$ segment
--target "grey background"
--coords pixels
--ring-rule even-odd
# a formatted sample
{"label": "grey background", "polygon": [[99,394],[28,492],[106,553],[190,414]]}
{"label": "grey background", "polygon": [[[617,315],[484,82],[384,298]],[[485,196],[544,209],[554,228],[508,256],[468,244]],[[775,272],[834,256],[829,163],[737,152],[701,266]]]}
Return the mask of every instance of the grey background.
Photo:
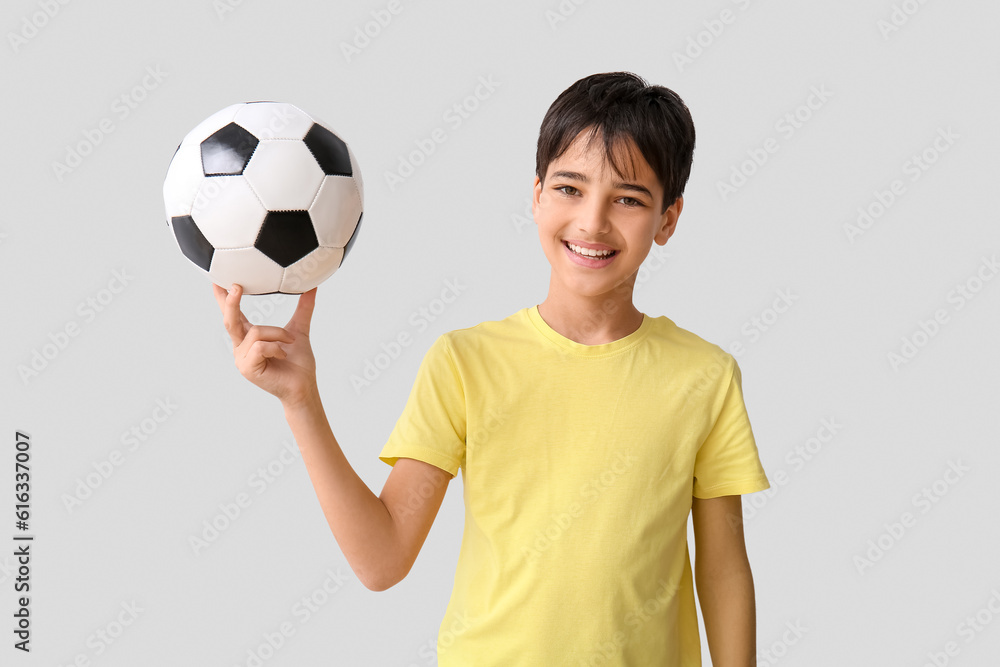
{"label": "grey background", "polygon": [[[366,185],[365,226],[344,268],[320,287],[312,329],[322,394],[335,434],[358,473],[377,494],[391,469],[376,457],[400,413],[425,350],[441,332],[499,318],[545,299],[549,270],[528,211],[537,129],[550,102],[574,80],[594,72],[626,69],[679,91],[694,115],[699,138],[684,211],[665,262],[650,256],[634,302],[724,347],[737,342],[750,418],[773,490],[745,497],[747,546],[755,577],[760,665],[924,664],[954,641],[949,664],[984,665],[1000,648],[1000,577],[996,525],[998,280],[975,281],[1000,248],[996,214],[998,7],[990,3],[715,1],[709,3],[407,2],[358,55],[341,51],[387,2],[345,3],[187,0],[168,3],[11,1],[3,5],[3,215],[0,219],[0,264],[4,286],[0,446],[0,614],[13,613],[13,445],[15,428],[32,434],[33,653],[1,647],[3,664],[65,665],[82,656],[98,665],[239,665],[286,621],[295,631],[264,665],[428,665],[450,591],[462,530],[461,480],[455,480],[410,576],[388,592],[371,593],[356,580],[326,525],[302,461],[281,462],[282,443],[292,442],[278,401],[238,376],[209,282],[181,256],[163,220],[160,186],[173,148],[196,123],[229,103],[262,98],[290,102],[324,119],[348,139],[361,165]],[[391,191],[384,176],[438,126],[448,137],[404,183]],[[197,556],[188,542],[242,492],[253,502]],[[717,185],[771,137],[779,147],[738,191],[723,199]],[[906,191],[852,243],[844,230],[898,178]],[[243,309],[256,321],[284,325],[296,297],[246,297]],[[414,340],[361,392],[350,381],[403,331]],[[76,168],[59,179],[52,167],[106,119],[115,127]],[[909,362],[894,368],[889,359],[940,308],[949,318]],[[117,449],[123,462],[72,512],[64,500]],[[481,76],[500,84],[458,128],[442,116],[474,91]],[[790,137],[775,125],[806,102],[814,86],[831,94]],[[448,279],[464,286],[459,298],[421,329],[411,317],[434,304]],[[19,370],[75,323],[78,330],[37,375],[24,379]],[[113,627],[124,602],[143,610],[110,646],[95,641],[97,629]],[[809,462],[795,464],[796,454],[831,419],[840,426]],[[937,160],[914,182],[905,163],[926,150]],[[674,60],[701,32],[702,54],[680,68]],[[294,605],[314,593],[325,602],[304,622]],[[281,473],[259,493],[251,477],[270,464]],[[872,540],[890,546],[878,561],[859,569]],[[133,94],[149,67],[164,73],[155,88]],[[121,434],[146,426],[146,440],[130,452]],[[781,289],[795,296],[785,313],[767,313]],[[980,291],[959,310],[954,288],[967,283]],[[907,512],[915,519],[898,540],[887,529]],[[177,406],[161,424],[152,420],[158,399]],[[116,270],[131,277],[120,293],[105,292]],[[706,31],[725,9],[732,20],[717,37]],[[933,156],[938,131],[959,137]],[[145,97],[122,118],[120,96]],[[91,318],[81,303],[111,297]],[[935,503],[914,501],[937,481]],[[951,461],[969,470],[944,482]],[[883,35],[895,11],[907,21]],[[753,338],[754,317],[771,323]],[[324,599],[328,572],[339,578]]]}

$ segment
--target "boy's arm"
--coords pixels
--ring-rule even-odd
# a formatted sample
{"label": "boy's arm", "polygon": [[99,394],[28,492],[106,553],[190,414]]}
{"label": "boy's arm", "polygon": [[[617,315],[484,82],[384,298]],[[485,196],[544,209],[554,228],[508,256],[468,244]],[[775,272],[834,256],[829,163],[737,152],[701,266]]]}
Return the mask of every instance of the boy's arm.
{"label": "boy's arm", "polygon": [[756,664],[756,628],[754,590],[751,571],[746,552],[743,532],[741,495],[729,495],[710,499],[693,498],[692,515],[695,540],[695,578],[711,656],[714,667],[751,667]]}
{"label": "boy's arm", "polygon": [[353,571],[367,588],[378,591],[385,590],[402,579],[410,569],[430,529],[451,478],[450,473],[414,459],[399,459],[385,484],[381,497],[376,497],[349,464],[333,434],[321,402],[316,380],[315,363],[309,336],[316,295],[316,288],[300,296],[294,313],[285,328],[252,325],[240,309],[242,287],[234,284],[229,291],[213,284],[213,292],[223,314],[224,325],[232,340],[235,364],[242,375],[258,386],[279,398],[313,484],[325,517]]}
{"label": "boy's arm", "polygon": [[298,445],[324,514],[337,542],[355,573],[366,587],[374,591],[382,591],[401,581],[410,570],[436,516],[452,476],[447,472],[427,463],[413,459],[400,458],[392,470],[378,498],[351,467],[334,436],[319,398],[316,394],[311,400],[285,407],[285,415]]}

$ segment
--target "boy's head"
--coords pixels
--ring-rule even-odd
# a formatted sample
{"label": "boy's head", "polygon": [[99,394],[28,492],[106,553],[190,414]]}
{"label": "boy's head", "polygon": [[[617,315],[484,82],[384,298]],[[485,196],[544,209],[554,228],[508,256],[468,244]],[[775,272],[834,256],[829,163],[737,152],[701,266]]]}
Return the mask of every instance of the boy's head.
{"label": "boy's head", "polygon": [[544,184],[549,164],[563,154],[582,131],[587,130],[588,142],[597,137],[602,138],[604,158],[621,178],[627,178],[634,173],[630,149],[634,144],[653,171],[662,189],[663,199],[660,205],[662,214],[682,194],[690,173],[695,141],[695,130],[689,110],[677,94],[662,86],[649,85],[637,75],[626,72],[596,74],[580,79],[560,94],[548,110],[541,125],[536,154],[536,175]]}

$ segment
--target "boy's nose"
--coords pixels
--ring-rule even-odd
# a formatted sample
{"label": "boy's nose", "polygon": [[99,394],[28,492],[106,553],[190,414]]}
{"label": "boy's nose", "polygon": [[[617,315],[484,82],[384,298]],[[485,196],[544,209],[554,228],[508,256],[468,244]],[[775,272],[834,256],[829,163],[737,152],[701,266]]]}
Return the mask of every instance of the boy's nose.
{"label": "boy's nose", "polygon": [[593,238],[602,233],[607,232],[611,228],[608,208],[600,202],[595,201],[581,208],[578,212],[576,223],[580,231],[589,235],[588,238]]}

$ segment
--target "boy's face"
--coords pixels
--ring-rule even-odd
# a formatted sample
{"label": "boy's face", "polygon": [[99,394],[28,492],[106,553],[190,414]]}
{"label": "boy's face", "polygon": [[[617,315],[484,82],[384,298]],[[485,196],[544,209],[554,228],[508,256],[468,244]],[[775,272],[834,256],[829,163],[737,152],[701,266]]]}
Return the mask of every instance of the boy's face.
{"label": "boy's face", "polygon": [[[543,182],[535,175],[532,208],[543,250],[552,268],[554,278],[569,290],[581,295],[596,296],[609,292],[626,281],[631,285],[653,242],[663,246],[673,233],[684,202],[680,197],[662,213],[664,193],[653,171],[634,144],[629,147],[633,174],[622,179],[605,160],[601,137],[597,134],[586,150],[586,129],[574,141],[563,155],[549,164]],[[569,248],[569,244],[615,251],[609,259],[582,257]]]}

